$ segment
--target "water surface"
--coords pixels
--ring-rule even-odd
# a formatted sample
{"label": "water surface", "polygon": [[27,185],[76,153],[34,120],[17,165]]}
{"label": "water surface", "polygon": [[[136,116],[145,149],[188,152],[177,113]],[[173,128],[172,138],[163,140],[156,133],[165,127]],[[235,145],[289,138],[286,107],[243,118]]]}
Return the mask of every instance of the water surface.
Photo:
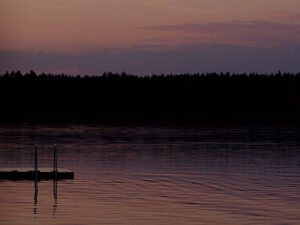
{"label": "water surface", "polygon": [[81,124],[41,124],[25,123],[21,124],[0,124],[0,167],[33,167],[34,159],[34,143],[40,144],[40,166],[51,167],[53,156],[53,144],[58,144],[59,167],[69,168],[75,172],[75,180],[60,181],[56,184],[51,181],[42,181],[38,183],[38,192],[35,193],[35,185],[33,181],[0,181],[0,224],[149,224],[300,224],[300,129],[296,127],[246,126],[228,126],[224,127],[208,126],[112,126]]}

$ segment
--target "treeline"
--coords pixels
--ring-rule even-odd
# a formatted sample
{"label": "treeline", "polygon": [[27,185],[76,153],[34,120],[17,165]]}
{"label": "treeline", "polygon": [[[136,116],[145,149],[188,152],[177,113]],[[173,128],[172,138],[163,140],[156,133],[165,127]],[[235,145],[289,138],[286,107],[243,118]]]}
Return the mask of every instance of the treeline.
{"label": "treeline", "polygon": [[171,119],[178,119],[182,118],[189,119],[214,117],[215,114],[225,118],[243,115],[263,115],[267,118],[278,115],[293,116],[299,117],[300,109],[300,74],[281,73],[271,74],[235,74],[223,73],[167,75],[137,76],[127,74],[105,73],[100,76],[71,76],[64,74],[37,74],[33,71],[23,74],[17,70],[0,75],[1,119],[11,118],[30,117],[38,118],[43,117],[50,118],[67,118],[72,119],[73,117],[106,119],[134,118],[142,118],[146,120],[154,120],[158,118]]}

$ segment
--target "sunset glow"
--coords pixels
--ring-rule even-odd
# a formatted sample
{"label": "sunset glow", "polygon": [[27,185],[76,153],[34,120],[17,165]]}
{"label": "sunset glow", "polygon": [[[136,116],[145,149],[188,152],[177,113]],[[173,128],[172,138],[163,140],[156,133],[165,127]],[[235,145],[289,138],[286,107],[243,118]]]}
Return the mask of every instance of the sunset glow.
{"label": "sunset glow", "polygon": [[[40,52],[56,54],[80,54],[84,52],[94,53],[99,51],[122,52],[130,50],[149,51],[159,51],[171,49],[176,49],[181,46],[193,45],[200,46],[223,45],[257,47],[287,47],[300,45],[300,2],[296,0],[283,1],[279,0],[255,0],[249,1],[229,0],[225,1],[215,0],[189,0],[185,1],[177,0],[95,0],[68,0],[64,1],[56,0],[1,0],[1,23],[0,50],[11,51]],[[11,69],[1,65],[1,71]]]}

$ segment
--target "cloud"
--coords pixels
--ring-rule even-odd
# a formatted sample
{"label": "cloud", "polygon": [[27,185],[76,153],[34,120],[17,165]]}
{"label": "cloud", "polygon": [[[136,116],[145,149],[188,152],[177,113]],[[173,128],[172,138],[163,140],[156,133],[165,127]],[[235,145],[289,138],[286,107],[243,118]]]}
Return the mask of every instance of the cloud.
{"label": "cloud", "polygon": [[275,23],[260,21],[255,21],[241,22],[238,21],[234,22],[212,23],[189,23],[176,25],[154,26],[137,27],[137,29],[142,29],[146,30],[170,32],[183,32],[191,36],[195,39],[198,38],[199,42],[219,43],[254,46],[272,46],[295,45],[300,44],[300,25],[294,24]]}
{"label": "cloud", "polygon": [[131,46],[131,49],[138,50],[150,50],[148,51],[155,50],[160,50],[166,47],[164,45],[154,44],[138,44],[140,45],[135,45]]}
{"label": "cloud", "polygon": [[144,5],[165,10],[176,11],[185,13],[207,15],[212,14],[206,8],[206,10],[201,7],[198,0],[184,0],[186,1],[178,0],[148,0],[143,2]]}
{"label": "cloud", "polygon": [[117,72],[125,71],[129,73],[143,75],[147,74],[174,73],[215,72],[226,71],[240,73],[258,72],[263,73],[268,72],[277,72],[278,70],[290,72],[300,72],[300,66],[299,62],[300,54],[300,45],[292,47],[260,48],[243,46],[221,45],[179,45],[167,50],[159,50],[155,48],[151,50],[141,48],[137,49],[133,48],[116,50],[111,51],[108,49],[102,51],[98,50],[79,54],[51,54],[40,52],[0,51],[0,72],[15,70],[28,71],[32,69],[38,72],[67,73],[74,74],[101,74],[106,71]]}
{"label": "cloud", "polygon": [[284,11],[277,11],[275,14],[275,16],[287,21],[291,22],[295,22],[300,21],[300,13],[295,13]]}

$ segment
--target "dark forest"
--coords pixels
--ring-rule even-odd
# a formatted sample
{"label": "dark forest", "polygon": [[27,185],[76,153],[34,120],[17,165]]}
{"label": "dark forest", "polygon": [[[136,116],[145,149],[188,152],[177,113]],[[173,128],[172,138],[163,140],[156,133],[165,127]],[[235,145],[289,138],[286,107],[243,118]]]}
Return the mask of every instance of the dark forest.
{"label": "dark forest", "polygon": [[296,74],[284,73],[279,72],[275,74],[233,74],[225,73],[166,75],[138,76],[126,74],[105,73],[100,76],[72,76],[64,74],[37,74],[33,71],[23,74],[17,70],[0,75],[1,114],[1,121],[14,120],[78,120],[121,121],[163,121],[180,122],[231,121],[250,121],[254,120],[269,121],[280,121],[299,122],[300,106],[300,73]]}

